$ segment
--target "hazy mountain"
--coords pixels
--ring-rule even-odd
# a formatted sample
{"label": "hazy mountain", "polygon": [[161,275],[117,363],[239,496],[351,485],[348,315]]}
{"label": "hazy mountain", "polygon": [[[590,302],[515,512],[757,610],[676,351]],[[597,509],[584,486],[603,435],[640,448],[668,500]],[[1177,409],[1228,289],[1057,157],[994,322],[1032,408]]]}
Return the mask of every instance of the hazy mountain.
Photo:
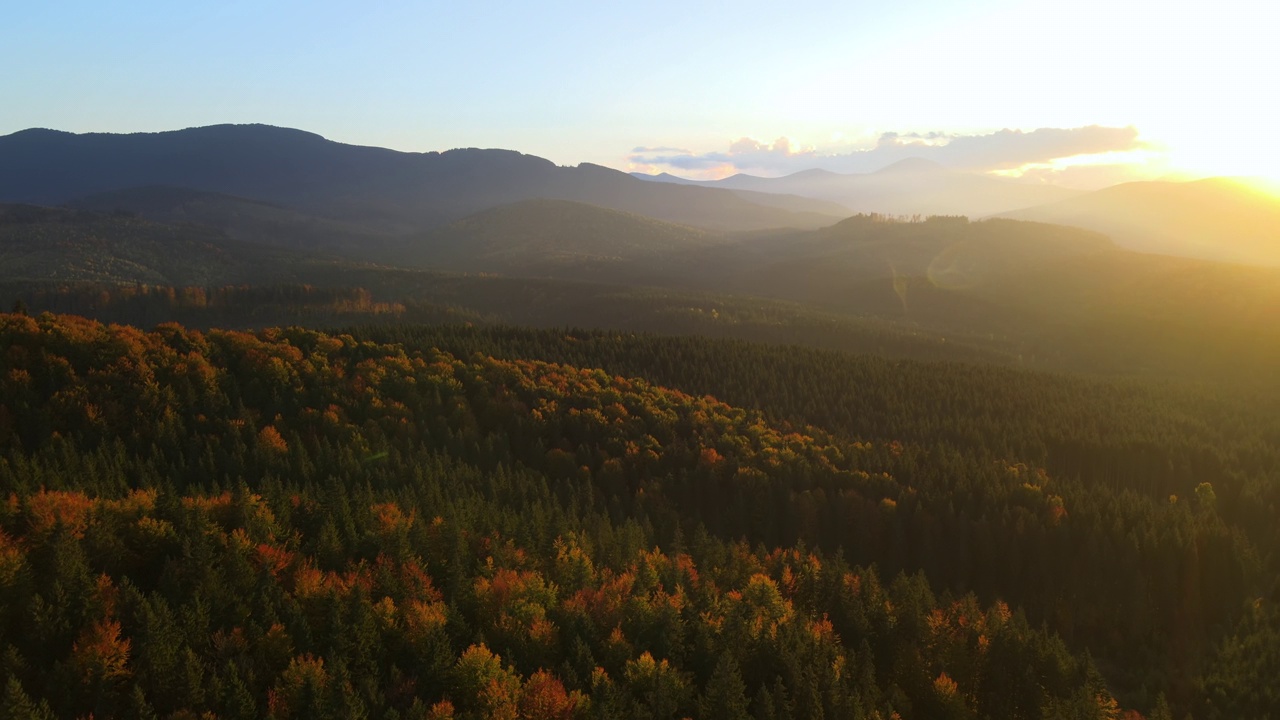
{"label": "hazy mountain", "polygon": [[781,194],[768,191],[733,190],[734,194],[753,204],[768,207],[773,207],[797,213],[804,213],[843,218],[855,214],[848,207],[836,202],[793,194]]}
{"label": "hazy mountain", "polygon": [[409,153],[337,143],[307,132],[259,125],[223,125],[160,133],[114,134],[74,134],[49,130],[27,130],[0,138],[0,201],[56,205],[91,195],[157,185],[230,195],[287,207],[329,219],[359,224],[368,231],[388,234],[407,233],[438,226],[488,208],[534,198],[574,200],[681,223],[726,230],[778,227],[820,227],[839,218],[754,204],[727,190],[646,183],[617,171],[590,164],[561,168],[549,161],[511,151],[467,149],[425,153]]}
{"label": "hazy mountain", "polygon": [[1280,199],[1233,180],[1219,178],[1192,182],[1147,182],[1125,183],[1061,202],[1004,213],[1005,217],[1073,225],[1109,234],[1118,244],[1137,250],[1255,264],[1280,265]]}
{"label": "hazy mountain", "polygon": [[1032,205],[1059,201],[1078,195],[1078,191],[1047,185],[1035,185],[978,174],[955,171],[923,158],[909,158],[873,173],[843,174],[817,169],[804,171],[777,178],[767,178],[741,174],[715,181],[702,182],[679,179],[668,174],[639,176],[650,181],[757,192],[791,194],[834,202],[857,213],[878,213],[894,215],[967,215],[973,217],[995,214]]}
{"label": "hazy mountain", "polygon": [[[1132,252],[1116,248],[1102,235],[1080,229],[1001,219],[973,222],[952,218],[900,223],[862,215],[821,230],[722,235],[577,203],[535,200],[483,212],[399,246],[400,261],[480,273],[464,276],[335,260],[310,252],[242,243],[205,227],[161,225],[135,216],[11,205],[0,206],[0,287],[70,289],[73,304],[53,307],[79,312],[96,305],[97,291],[82,284],[205,286],[247,285],[241,305],[218,308],[202,322],[290,322],[288,302],[321,304],[309,311],[342,323],[342,308],[381,312],[377,303],[390,303],[389,321],[434,322],[484,319],[730,335],[881,352],[912,336],[934,348],[960,341],[966,358],[977,347],[1032,366],[1266,380],[1280,361],[1280,334],[1272,321],[1280,309],[1280,270]],[[373,293],[307,295],[273,290],[284,283]],[[275,303],[271,312],[252,310],[263,302]],[[252,316],[237,319],[236,307]]]}
{"label": "hazy mountain", "polygon": [[671,283],[718,292],[772,297],[851,316],[890,319],[948,337],[958,334],[989,339],[1030,363],[1134,374],[1180,374],[1268,382],[1280,362],[1280,332],[1273,319],[1280,314],[1280,269],[1136,252],[1117,247],[1103,234],[1078,228],[1002,219],[968,222],[961,218],[936,218],[922,222],[892,222],[861,215],[822,230],[756,236],[729,246],[697,250],[671,267],[690,269]]}
{"label": "hazy mountain", "polygon": [[1025,273],[1067,257],[1110,252],[1116,250],[1105,237],[1090,231],[1037,223],[998,220],[971,222],[963,218],[936,217],[920,222],[897,222],[862,214],[822,230],[752,238],[729,248],[714,248],[694,254],[697,258],[682,265],[700,268],[700,274],[720,290],[778,297],[840,311],[882,314],[895,317],[919,317],[920,304],[938,302],[932,310],[949,317],[977,310],[959,307],[969,301],[950,291],[966,290],[991,283],[1002,276]]}
{"label": "hazy mountain", "polygon": [[[844,217],[855,213],[847,207],[837,202],[799,194],[782,194],[765,184],[756,184],[759,189],[733,189],[735,194],[755,204],[781,208],[798,212],[813,212],[823,214],[832,214]],[[690,186],[713,187],[720,186],[718,182],[697,181],[679,177],[669,173],[649,174],[635,172],[630,175],[643,180]],[[751,178],[743,181],[743,185],[750,185],[752,180],[767,180],[769,179],[735,174],[734,178]],[[809,172],[825,172],[823,171],[805,171]]]}

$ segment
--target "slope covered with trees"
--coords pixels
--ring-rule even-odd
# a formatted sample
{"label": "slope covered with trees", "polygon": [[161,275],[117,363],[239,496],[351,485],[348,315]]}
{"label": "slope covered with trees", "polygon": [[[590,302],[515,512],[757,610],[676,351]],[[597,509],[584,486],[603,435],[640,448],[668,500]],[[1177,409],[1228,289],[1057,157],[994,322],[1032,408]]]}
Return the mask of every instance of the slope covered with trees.
{"label": "slope covered with trees", "polygon": [[605,271],[611,277],[632,273],[640,276],[649,265],[661,266],[688,251],[730,243],[726,235],[580,203],[557,200],[532,200],[483,211],[403,244],[396,256],[400,264],[416,264],[460,270],[479,271],[528,276],[566,276],[575,280]]}
{"label": "slope covered with trees", "polygon": [[[1267,697],[1230,691],[1259,669],[1240,648],[1268,637],[1272,601],[1261,592],[1278,543],[1262,512],[1274,506],[1274,412],[1247,404],[1240,438],[1225,429],[1185,451],[1193,472],[1161,478],[1162,449],[1199,432],[1187,412],[1214,409],[1204,398],[989,369],[903,364],[706,341],[505,330],[379,330],[326,335],[301,329],[200,333],[169,324],[148,332],[69,317],[8,315],[0,319],[0,490],[0,620],[7,705],[60,716],[124,717],[208,712],[227,717],[909,717],[1120,717],[1116,699],[1163,717],[1167,703],[1213,717],[1255,716]],[[1021,424],[1012,407],[1030,401],[1028,429],[1001,438],[990,430]],[[969,418],[953,432],[938,417]]]}
{"label": "slope covered with trees", "polygon": [[112,302],[84,302],[84,296],[119,297],[119,286],[144,286],[214,296],[228,286],[253,285],[255,292],[288,296],[307,286],[350,295],[367,293],[374,303],[404,308],[403,321],[462,320],[704,334],[916,357],[991,360],[1038,368],[1270,385],[1280,356],[1280,270],[1122,251],[1097,233],[1067,227],[998,219],[853,217],[822,230],[725,235],[568,201],[537,200],[475,214],[434,233],[398,239],[345,236],[337,223],[321,233],[338,250],[361,259],[343,259],[308,249],[265,246],[298,242],[289,232],[273,235],[271,218],[290,211],[250,202],[251,243],[233,239],[245,228],[160,225],[130,215],[19,206],[0,208],[0,299],[7,308],[18,298],[37,308],[97,315],[107,320],[150,324],[167,320],[236,327],[325,322],[333,314],[223,305],[216,313],[157,305],[141,309],[135,292],[128,313]]}
{"label": "slope covered with trees", "polygon": [[158,223],[181,226],[196,226],[217,231],[234,240],[257,245],[352,254],[374,250],[405,230],[400,226],[371,225],[337,220],[279,205],[215,192],[205,192],[171,186],[145,186],[105,192],[74,199],[66,204],[72,208],[111,214],[132,214]]}
{"label": "slope covered with trees", "polygon": [[236,241],[217,230],[198,226],[175,226],[152,222],[127,213],[107,213],[23,205],[0,204],[0,283],[95,283],[103,285],[212,285],[238,283],[267,284],[298,281],[337,267],[352,267],[352,263],[318,255]]}

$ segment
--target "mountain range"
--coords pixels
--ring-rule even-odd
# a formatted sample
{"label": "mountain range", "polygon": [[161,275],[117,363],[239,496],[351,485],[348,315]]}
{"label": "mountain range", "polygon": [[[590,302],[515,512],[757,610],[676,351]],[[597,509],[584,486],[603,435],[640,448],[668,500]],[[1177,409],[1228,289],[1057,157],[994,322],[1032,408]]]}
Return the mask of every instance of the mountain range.
{"label": "mountain range", "polygon": [[926,159],[906,159],[870,174],[841,174],[814,169],[772,179],[741,174],[714,181],[692,181],[668,174],[636,176],[649,181],[705,187],[784,193],[836,202],[854,212],[897,216],[964,215],[975,218],[993,216],[1075,226],[1108,234],[1120,246],[1137,251],[1263,265],[1280,265],[1280,198],[1250,184],[1225,177],[1193,181],[1155,181],[1126,183],[1090,192],[1020,182],[952,170]]}
{"label": "mountain range", "polygon": [[631,175],[589,163],[565,168],[544,159],[508,150],[457,149],[444,152],[412,153],[338,143],[304,131],[260,125],[221,125],[160,133],[80,134],[34,129],[0,137],[0,202],[66,206],[105,212],[125,210],[165,224],[191,224],[218,229],[231,239],[258,244],[314,249],[357,257],[386,257],[414,242],[430,244],[434,233],[475,214],[526,201],[547,200],[580,203],[713,233],[821,229],[858,212],[904,217],[940,215],[996,216],[1076,226],[1104,233],[1122,247],[1145,252],[1267,265],[1280,264],[1280,199],[1233,180],[1128,183],[1090,193],[960,171],[918,158],[904,160],[872,173],[842,174],[815,169],[773,179],[742,174],[705,183],[667,175]]}
{"label": "mountain range", "polygon": [[878,213],[894,215],[963,215],[978,217],[1059,201],[1078,195],[1080,191],[1049,185],[1038,185],[953,170],[931,161],[919,158],[905,159],[873,173],[843,174],[817,169],[775,178],[738,174],[720,180],[700,182],[681,179],[671,175],[635,175],[647,180],[733,190],[791,194],[835,202],[849,209],[850,213]]}
{"label": "mountain range", "polygon": [[[820,227],[845,214],[842,208],[810,199],[768,196],[764,205],[730,190],[645,183],[622,172],[591,164],[564,168],[544,159],[507,150],[458,149],[444,152],[412,153],[342,144],[302,131],[259,125],[222,125],[159,133],[117,134],[81,134],[35,129],[0,137],[0,201],[49,205],[70,203],[86,198],[101,208],[104,197],[114,199],[122,210],[142,206],[162,212],[179,212],[188,199],[171,189],[221,194],[280,206],[325,220],[357,224],[367,232],[389,235],[406,234],[440,226],[490,207],[536,198],[572,200],[675,222],[722,230],[746,230],[779,227]],[[149,197],[143,188],[157,188],[161,198]]]}
{"label": "mountain range", "polygon": [[1126,184],[984,219],[893,213],[894,205],[851,216],[824,199],[761,192],[762,187],[812,193],[851,182],[905,198],[909,187],[1022,193],[1043,188],[946,170],[925,161],[905,162],[862,177],[814,171],[776,180],[738,176],[713,187],[641,179],[591,164],[568,168],[507,150],[466,150],[420,154],[344,145],[308,133],[261,126],[218,126],[168,133],[117,136],[28,131],[0,138],[0,218],[0,287],[62,287],[70,284],[240,286],[292,284],[368,289],[380,300],[458,318],[654,329],[694,328],[701,334],[750,331],[752,337],[799,338],[775,332],[779,325],[811,328],[802,342],[865,348],[869,342],[824,341],[818,328],[861,323],[1016,358],[1045,358],[1062,367],[1145,372],[1191,363],[1219,372],[1246,360],[1252,374],[1274,366],[1280,342],[1265,319],[1280,311],[1275,270],[1239,264],[1275,265],[1277,204],[1271,197],[1226,180]]}
{"label": "mountain range", "polygon": [[[281,247],[237,240],[212,227],[155,223],[132,214],[14,205],[0,207],[0,296],[73,312],[108,312],[97,299],[119,286],[264,288],[266,296],[237,291],[240,304],[207,310],[164,306],[147,311],[148,323],[175,316],[189,323],[300,322],[276,297],[308,299],[310,310],[336,322],[351,322],[347,307],[399,322],[514,322],[560,327],[565,325],[737,337],[930,358],[987,359],[1074,370],[1262,380],[1280,360],[1280,334],[1271,320],[1280,309],[1280,278],[1276,270],[1123,250],[1098,232],[1001,218],[981,221],[942,217],[910,222],[863,214],[824,229],[725,234],[569,201],[537,200],[492,208],[408,239],[383,243],[362,259],[300,247]],[[309,291],[265,290],[286,285],[327,289],[320,297]],[[387,316],[380,307],[402,308]]]}

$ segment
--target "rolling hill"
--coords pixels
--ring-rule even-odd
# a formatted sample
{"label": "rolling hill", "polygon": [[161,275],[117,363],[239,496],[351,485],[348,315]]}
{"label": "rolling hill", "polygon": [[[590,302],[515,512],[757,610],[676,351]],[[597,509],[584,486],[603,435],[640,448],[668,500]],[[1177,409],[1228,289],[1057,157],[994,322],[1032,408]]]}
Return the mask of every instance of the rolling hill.
{"label": "rolling hill", "polygon": [[[206,227],[165,225],[127,214],[0,204],[0,302],[6,309],[19,300],[35,311],[72,312],[108,321],[149,324],[174,320],[202,327],[254,327],[296,323],[330,327],[358,322],[399,323],[510,323],[548,327],[572,326],[752,339],[908,357],[1009,361],[1009,354],[987,341],[940,343],[936,334],[872,318],[853,318],[768,298],[720,296],[688,289],[629,287],[620,284],[624,274],[661,281],[676,247],[699,247],[727,241],[717,234],[575,203],[534,200],[481,214],[442,230],[434,240],[454,245],[427,253],[425,242],[395,249],[403,264],[430,264],[435,270],[358,262],[297,249],[246,244]],[[540,218],[543,233],[512,240],[509,234]],[[576,238],[577,254],[549,254],[548,247],[571,246],[565,238]],[[441,272],[447,258],[455,269],[480,268],[478,273]],[[543,278],[517,277],[541,270]],[[514,277],[494,275],[500,269]]]}
{"label": "rolling hill", "polygon": [[51,283],[90,282],[116,284],[192,285],[297,282],[322,267],[350,266],[345,262],[320,256],[234,241],[216,230],[200,227],[178,227],[156,223],[134,216],[3,203],[0,207],[0,283]]}
{"label": "rolling hill", "polygon": [[682,273],[675,282],[695,284],[720,291],[777,297],[842,312],[868,312],[900,318],[915,317],[916,294],[947,295],[949,305],[963,301],[953,292],[986,284],[1004,275],[1023,273],[1070,255],[1104,253],[1114,249],[1105,237],[1088,231],[1029,222],[997,221],[970,222],[964,217],[934,217],[920,221],[894,221],[882,216],[858,215],[823,230],[741,236],[735,244],[691,251],[671,266]]}
{"label": "rolling hill", "polygon": [[[169,318],[200,324],[261,325],[268,322],[342,322],[346,310],[381,315],[377,321],[471,321],[610,328],[737,337],[920,357],[970,358],[1094,372],[1191,377],[1269,384],[1280,357],[1278,270],[1124,251],[1092,231],[1006,219],[978,221],[939,217],[913,223],[859,215],[822,230],[722,234],[568,201],[538,200],[491,209],[407,240],[365,246],[365,261],[343,260],[305,249],[248,244],[206,227],[164,225],[126,214],[8,205],[0,215],[0,280],[7,302],[24,297],[32,307],[84,313],[118,286],[215,287],[253,285],[215,310],[128,304],[100,317],[153,323]],[[289,210],[219,196],[208,200],[252,208],[266,217]],[[311,291],[270,290],[285,286],[322,288],[323,298]],[[288,310],[290,303],[310,308],[305,315]]]}
{"label": "rolling hill", "polygon": [[1280,265],[1280,199],[1231,179],[1216,178],[1191,182],[1144,182],[1123,184],[1055,203],[1003,213],[1003,217],[1073,225],[1106,233],[1122,246],[1140,251],[1273,266]]}
{"label": "rolling hill", "polygon": [[659,221],[647,217],[569,201],[557,200],[530,200],[486,210],[407,242],[398,260],[455,270],[498,272],[511,275],[589,277],[598,272],[631,272],[635,264],[661,264],[674,255],[694,249],[726,244],[730,240],[723,234]]}
{"label": "rolling hill", "polygon": [[196,226],[216,230],[231,239],[253,244],[364,255],[397,236],[358,223],[328,218],[280,205],[213,192],[206,192],[171,186],[144,186],[95,194],[67,202],[68,207],[107,213],[132,213],[158,223],[179,226]]}

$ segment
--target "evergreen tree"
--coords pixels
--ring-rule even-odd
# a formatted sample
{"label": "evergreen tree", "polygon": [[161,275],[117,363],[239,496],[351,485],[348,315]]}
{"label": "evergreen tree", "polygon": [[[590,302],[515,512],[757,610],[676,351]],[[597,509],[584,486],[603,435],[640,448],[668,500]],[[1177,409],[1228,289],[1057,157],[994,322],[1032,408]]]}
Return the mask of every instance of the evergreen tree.
{"label": "evergreen tree", "polygon": [[55,720],[56,717],[46,701],[34,702],[24,691],[22,685],[16,677],[10,677],[6,685],[3,697],[0,701],[0,720]]}
{"label": "evergreen tree", "polygon": [[709,719],[740,720],[750,720],[751,715],[746,695],[746,689],[737,663],[729,653],[723,653],[720,658],[699,702],[700,717]]}

